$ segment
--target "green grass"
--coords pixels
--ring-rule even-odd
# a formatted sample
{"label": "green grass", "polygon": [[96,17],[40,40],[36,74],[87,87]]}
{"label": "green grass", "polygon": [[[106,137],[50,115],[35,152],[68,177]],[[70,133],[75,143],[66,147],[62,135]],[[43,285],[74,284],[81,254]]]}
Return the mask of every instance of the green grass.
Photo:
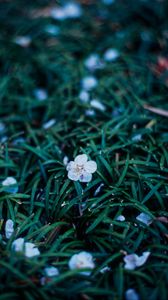
{"label": "green grass", "polygon": [[[32,10],[41,9],[56,2],[49,1],[9,1],[0,1],[0,24],[1,32],[0,43],[0,121],[5,124],[5,132],[1,133],[0,154],[0,182],[8,176],[16,177],[20,188],[17,194],[5,193],[0,186],[0,211],[1,227],[0,250],[0,300],[19,299],[31,300],[36,299],[94,299],[123,300],[127,289],[134,288],[140,296],[140,300],[166,300],[168,296],[167,288],[168,280],[167,269],[168,265],[167,246],[168,233],[167,224],[158,220],[157,217],[168,217],[167,207],[168,183],[168,123],[167,118],[144,109],[144,103],[168,111],[166,76],[166,71],[159,76],[154,73],[152,66],[156,65],[159,56],[167,56],[167,1],[116,0],[114,4],[106,6],[100,1],[82,1],[83,16],[78,20],[67,20],[58,22],[48,17],[32,18]],[[87,116],[85,112],[90,108],[90,104],[79,101],[80,82],[83,77],[89,74],[83,64],[88,55],[95,52],[102,55],[107,48],[117,48],[121,54],[115,62],[109,63],[101,70],[94,72],[99,84],[91,93],[93,97],[99,98],[106,107],[104,112],[97,110],[95,116]],[[97,162],[98,169],[89,184],[75,183],[68,179],[63,159],[66,155],[72,161],[78,153],[84,153]],[[85,277],[77,271],[69,271],[68,264],[70,257],[82,250],[91,252],[96,266],[91,276]],[[41,255],[37,258],[29,259],[11,251],[11,242],[19,236],[38,245]],[[144,251],[150,251],[151,255],[143,266],[133,271],[124,270],[123,252],[140,254]],[[59,268],[60,275],[43,286],[39,283],[45,267],[51,264]],[[4,235],[4,224],[10,217],[15,223],[15,233],[8,242]],[[25,49],[14,43],[14,38],[20,35],[30,35],[33,42]],[[150,226],[146,226],[137,221],[136,216],[141,212],[148,213],[154,220]],[[34,97],[33,90],[38,87],[48,90],[48,99],[40,102]],[[59,25],[60,29],[59,35],[55,37],[45,32],[45,27],[49,24]],[[46,131],[42,125],[52,118],[56,119],[56,123]],[[116,217],[122,214],[127,219],[123,222],[115,221]],[[108,265],[112,270],[103,274],[99,270]],[[95,191],[102,182],[104,185],[96,196]],[[141,134],[142,138],[139,142],[132,137]],[[17,143],[18,138],[23,138],[22,143]]]}

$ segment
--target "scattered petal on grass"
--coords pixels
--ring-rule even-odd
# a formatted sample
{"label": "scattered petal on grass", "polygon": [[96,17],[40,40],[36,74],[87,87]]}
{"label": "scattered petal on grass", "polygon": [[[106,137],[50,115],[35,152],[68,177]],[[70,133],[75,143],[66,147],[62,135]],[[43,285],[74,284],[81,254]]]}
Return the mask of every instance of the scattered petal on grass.
{"label": "scattered petal on grass", "polygon": [[115,61],[119,56],[120,55],[118,50],[116,49],[108,49],[104,54],[104,60],[108,62],[113,61]]}
{"label": "scattered petal on grass", "polygon": [[18,185],[17,180],[13,177],[7,177],[2,183],[3,188],[4,186],[4,191],[9,193],[13,193],[14,194],[18,192]]}
{"label": "scattered petal on grass", "polygon": [[14,41],[16,44],[24,48],[31,46],[30,45],[32,40],[31,39],[29,36],[19,36],[15,38]]}
{"label": "scattered petal on grass", "polygon": [[121,222],[125,221],[125,217],[123,215],[119,215],[116,219],[116,220]]}
{"label": "scattered petal on grass", "polygon": [[82,88],[87,91],[91,90],[97,86],[98,84],[98,82],[96,78],[92,76],[88,76],[88,77],[83,78],[81,84],[82,84]]}
{"label": "scattered petal on grass", "polygon": [[129,289],[125,292],[125,296],[126,300],[139,300],[140,299],[138,293],[134,290],[136,289]]}
{"label": "scattered petal on grass", "polygon": [[154,221],[152,219],[148,214],[144,213],[140,213],[136,218],[137,220],[143,223],[148,226]]}
{"label": "scattered petal on grass", "polygon": [[84,90],[81,90],[80,95],[79,93],[79,98],[81,101],[82,102],[87,103],[89,100],[90,96],[88,92]]}
{"label": "scattered petal on grass", "polygon": [[50,24],[45,27],[45,32],[51,35],[56,36],[60,33],[60,29],[59,26],[54,25]]}
{"label": "scattered petal on grass", "polygon": [[67,166],[69,159],[66,155],[63,159],[63,163],[66,167]]}
{"label": "scattered petal on grass", "polygon": [[49,266],[44,269],[45,275],[48,277],[52,277],[60,275],[59,274],[58,268],[57,268],[53,266]]}
{"label": "scattered petal on grass", "polygon": [[95,111],[93,109],[89,109],[85,111],[85,115],[88,116],[92,116],[90,117],[95,116]]}
{"label": "scattered petal on grass", "polygon": [[34,243],[29,242],[25,242],[24,239],[25,238],[19,238],[15,240],[12,244],[12,249],[16,252],[20,252],[24,253],[24,254],[26,257],[31,258],[35,256],[37,256],[41,253],[40,252],[37,247],[36,247]]}
{"label": "scattered petal on grass", "polygon": [[79,4],[74,2],[71,2],[67,3],[64,7],[64,11],[67,18],[79,18],[82,14],[82,10]]}
{"label": "scattered petal on grass", "polygon": [[137,141],[137,142],[142,140],[142,134],[136,134],[138,135],[134,135],[132,138],[132,141]]}
{"label": "scattered petal on grass", "polygon": [[5,227],[5,235],[7,239],[11,239],[10,238],[12,235],[14,231],[14,224],[12,220],[10,219],[9,218],[6,222]]}
{"label": "scattered petal on grass", "polygon": [[100,192],[104,185],[104,183],[101,183],[95,191],[94,194],[94,196],[97,196]]}
{"label": "scattered petal on grass", "polygon": [[38,88],[34,90],[34,94],[35,98],[39,100],[39,101],[43,101],[47,99],[48,97],[47,91],[46,90],[41,88]]}
{"label": "scattered petal on grass", "polygon": [[[71,270],[80,269],[88,269],[93,270],[95,266],[92,255],[90,253],[83,251],[77,254],[74,254],[69,261],[69,267]],[[80,273],[87,276],[89,276],[91,273],[91,271],[84,271]]]}
{"label": "scattered petal on grass", "polygon": [[55,125],[56,121],[55,119],[52,119],[47,122],[43,124],[43,128],[45,129],[49,129],[50,128],[54,125]]}
{"label": "scattered petal on grass", "polygon": [[90,104],[92,107],[102,111],[105,111],[106,109],[106,108],[99,100],[95,99],[91,100]]}
{"label": "scattered petal on grass", "polygon": [[94,173],[97,169],[97,165],[95,161],[88,161],[88,158],[86,154],[82,154],[77,156],[74,161],[70,161],[67,166],[68,176],[69,179],[75,181],[86,182],[90,182],[92,178],[92,173]]}
{"label": "scattered petal on grass", "polygon": [[92,54],[85,60],[84,64],[86,68],[90,71],[93,71],[97,69],[101,69],[103,66],[103,64],[100,59],[98,54]]}
{"label": "scattered petal on grass", "polygon": [[136,254],[135,253],[133,254],[126,255],[124,258],[125,265],[124,268],[130,270],[134,270],[136,268],[141,266],[145,264],[150,254],[150,252],[143,252],[141,256],[139,256]]}

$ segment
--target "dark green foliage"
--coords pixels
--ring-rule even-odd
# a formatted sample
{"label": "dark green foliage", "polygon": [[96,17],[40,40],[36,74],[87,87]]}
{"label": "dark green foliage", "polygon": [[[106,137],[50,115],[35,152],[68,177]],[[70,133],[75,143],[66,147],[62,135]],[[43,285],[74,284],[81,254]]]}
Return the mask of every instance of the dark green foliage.
{"label": "dark green foliage", "polygon": [[[0,216],[1,220],[0,261],[0,300],[19,299],[31,300],[36,299],[94,299],[123,300],[126,289],[135,288],[142,300],[166,300],[168,296],[167,288],[168,280],[167,270],[168,264],[167,246],[168,232],[167,228],[168,164],[168,123],[167,118],[143,108],[145,104],[168,110],[167,98],[166,71],[159,74],[153,70],[157,67],[158,57],[167,54],[167,22],[168,1],[116,0],[114,4],[107,6],[100,1],[82,1],[83,16],[78,20],[57,21],[45,16],[36,17],[39,10],[55,4],[55,1],[32,1],[10,0],[0,2],[0,24],[1,32],[0,43],[0,119],[6,126],[5,133],[0,133],[0,181],[9,176],[15,177],[19,184],[19,192],[15,194],[6,194],[0,185]],[[88,55],[95,52],[102,55],[107,48],[117,48],[121,54],[118,60],[107,64],[104,69],[95,71],[96,77],[99,81],[98,87],[91,93],[93,97],[99,98],[106,107],[104,112],[97,110],[95,116],[86,116],[85,111],[90,108],[90,104],[79,101],[80,80],[89,73],[82,64]],[[97,162],[98,170],[90,184],[75,183],[67,178],[67,172],[63,163],[64,156],[68,156],[71,161],[78,153],[84,153]],[[68,262],[71,256],[82,250],[92,252],[96,266],[91,277],[82,276],[78,271],[69,271]],[[11,251],[11,242],[18,237],[23,237],[37,245],[41,253],[40,257],[29,259]],[[150,251],[151,255],[145,265],[133,271],[124,270],[123,252],[140,254],[144,251]],[[40,282],[44,267],[50,264],[55,265],[61,274],[42,286]],[[5,245],[4,222],[10,218],[15,222],[15,234]],[[29,47],[22,48],[14,42],[15,37],[20,36],[31,35],[32,41]],[[150,226],[142,225],[135,217],[141,212],[148,213],[154,220]],[[43,101],[36,100],[33,91],[38,87],[48,90],[48,99]],[[50,24],[59,25],[60,32],[56,37],[46,33],[45,27]],[[52,118],[56,119],[56,123],[49,129],[44,129],[43,124]],[[116,221],[116,217],[122,214],[127,220],[123,222]],[[106,266],[111,267],[110,271],[103,274],[99,271]],[[105,184],[96,196],[95,191],[101,183]],[[139,141],[137,135],[143,136]],[[5,135],[7,140],[1,139]]]}

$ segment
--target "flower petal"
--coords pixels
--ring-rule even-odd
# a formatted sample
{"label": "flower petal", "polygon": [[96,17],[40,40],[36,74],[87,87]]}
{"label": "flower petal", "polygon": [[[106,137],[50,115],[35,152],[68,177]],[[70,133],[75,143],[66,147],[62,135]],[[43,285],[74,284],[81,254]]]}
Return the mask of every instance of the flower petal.
{"label": "flower petal", "polygon": [[7,239],[11,239],[10,238],[14,231],[14,224],[12,220],[10,219],[9,218],[6,222],[5,227],[5,235]]}
{"label": "flower petal", "polygon": [[79,180],[79,174],[75,172],[72,170],[71,172],[71,169],[68,173],[68,178],[71,180],[75,181]]}
{"label": "flower petal", "polygon": [[137,259],[136,266],[138,267],[143,265],[143,263],[144,265],[147,260],[150,254],[150,252],[143,252],[142,256],[138,257]]}
{"label": "flower petal", "polygon": [[34,246],[36,245],[30,242],[26,242],[25,245],[25,256],[30,258],[36,256],[37,256],[41,253],[40,252],[36,246]]}
{"label": "flower petal", "polygon": [[90,182],[92,179],[92,174],[91,173],[83,172],[81,176],[80,174],[79,181],[82,182]]}
{"label": "flower petal", "polygon": [[19,238],[15,240],[14,240],[12,244],[12,249],[17,252],[22,252],[24,249],[24,238]]}
{"label": "flower petal", "polygon": [[66,169],[67,171],[71,171],[69,170],[75,169],[76,164],[75,163],[74,161],[71,161],[67,164]]}
{"label": "flower petal", "polygon": [[80,166],[86,163],[88,159],[86,154],[81,154],[83,155],[78,155],[75,159],[74,161],[76,161],[74,162]]}
{"label": "flower petal", "polygon": [[84,167],[86,172],[90,173],[94,173],[97,169],[97,165],[95,161],[89,161],[85,163]]}

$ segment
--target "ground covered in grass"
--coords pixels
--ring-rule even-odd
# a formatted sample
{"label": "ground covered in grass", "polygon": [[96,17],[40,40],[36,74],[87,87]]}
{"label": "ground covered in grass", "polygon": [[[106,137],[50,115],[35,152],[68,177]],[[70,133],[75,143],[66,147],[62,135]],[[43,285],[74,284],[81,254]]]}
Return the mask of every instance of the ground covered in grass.
{"label": "ground covered in grass", "polygon": [[[86,300],[97,299],[120,300],[166,300],[168,296],[167,286],[168,280],[167,268],[168,264],[167,246],[168,238],[168,212],[166,208],[168,193],[168,104],[167,100],[168,70],[167,44],[168,36],[168,1],[133,0],[97,1],[88,0],[78,1],[76,11],[64,6],[71,1],[57,1],[42,0],[33,1],[5,0],[0,2],[0,28],[1,32],[0,63],[0,240],[0,300],[22,299],[81,299]],[[97,163],[97,171],[92,174],[92,179],[89,183],[69,179],[66,167],[68,161],[73,161],[78,154],[84,154]],[[72,267],[69,261],[84,250],[84,260]]]}

